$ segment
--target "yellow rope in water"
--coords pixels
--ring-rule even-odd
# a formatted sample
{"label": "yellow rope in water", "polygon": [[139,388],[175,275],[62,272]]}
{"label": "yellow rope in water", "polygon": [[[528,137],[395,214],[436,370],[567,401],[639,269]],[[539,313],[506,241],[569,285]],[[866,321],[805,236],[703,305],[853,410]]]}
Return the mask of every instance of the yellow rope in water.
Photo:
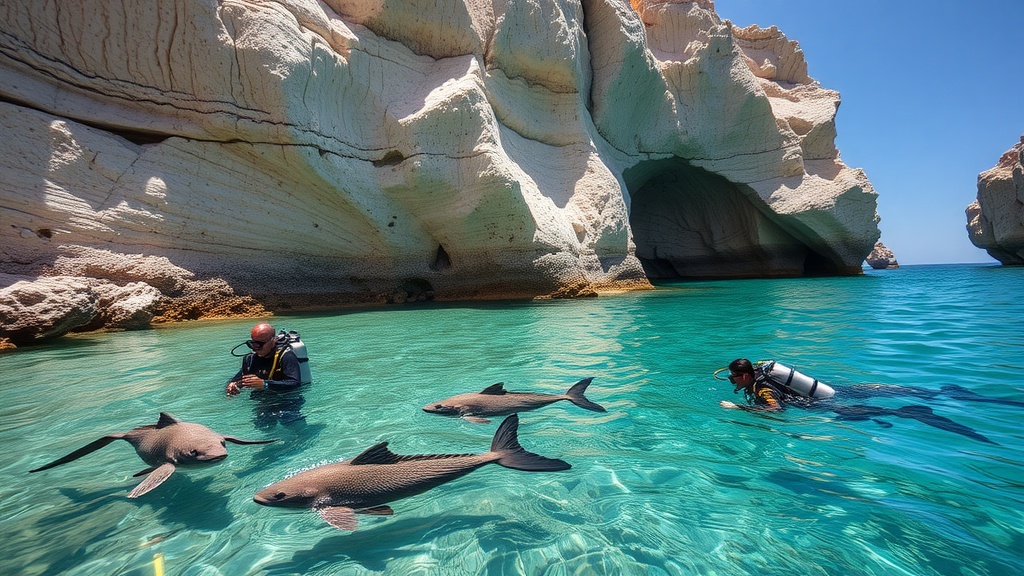
{"label": "yellow rope in water", "polygon": [[164,576],[164,556],[162,553],[154,554],[153,560],[154,570],[154,576]]}

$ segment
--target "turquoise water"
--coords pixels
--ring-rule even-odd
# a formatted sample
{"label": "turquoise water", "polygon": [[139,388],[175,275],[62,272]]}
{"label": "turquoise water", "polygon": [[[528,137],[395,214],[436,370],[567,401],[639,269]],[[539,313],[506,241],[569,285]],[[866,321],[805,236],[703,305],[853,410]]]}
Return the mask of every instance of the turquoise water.
{"label": "turquoise water", "polygon": [[[1010,575],[1024,573],[1024,407],[937,396],[930,401],[898,396],[843,401],[843,388],[868,383],[921,387],[934,392],[953,384],[985,396],[1024,403],[1024,270],[986,266],[913,266],[848,278],[703,282],[667,285],[652,291],[591,299],[521,303],[443,304],[343,311],[319,316],[277,317],[274,324],[304,335],[316,380],[305,392],[305,425],[256,429],[250,398],[223,396],[223,383],[239,366],[227,351],[246,337],[252,321],[203,322],[145,331],[69,337],[57,343],[0,356],[1,411],[0,574],[154,574],[154,555],[162,555],[166,575],[317,574],[718,574]],[[586,396],[609,410],[601,415],[561,402],[520,416],[520,442],[529,450],[573,464],[565,473],[527,473],[492,465],[421,495],[392,503],[393,517],[361,516],[355,532],[336,530],[310,511],[262,507],[252,503],[252,493],[296,471],[352,456],[383,440],[398,454],[484,452],[499,421],[484,425],[423,413],[426,403],[504,380],[507,390],[559,393],[588,375],[595,379]],[[720,408],[719,400],[741,400],[710,374],[737,356],[778,359],[837,387],[841,403],[894,408],[917,403],[988,438],[991,444],[914,419],[884,416],[860,421],[839,420],[832,411],[794,409],[768,416]],[[228,445],[229,458],[216,465],[178,470],[161,486],[136,500],[125,498],[146,466],[122,440],[64,466],[29,475],[30,470],[108,434],[155,422],[161,410],[239,438],[283,440],[266,446]]]}

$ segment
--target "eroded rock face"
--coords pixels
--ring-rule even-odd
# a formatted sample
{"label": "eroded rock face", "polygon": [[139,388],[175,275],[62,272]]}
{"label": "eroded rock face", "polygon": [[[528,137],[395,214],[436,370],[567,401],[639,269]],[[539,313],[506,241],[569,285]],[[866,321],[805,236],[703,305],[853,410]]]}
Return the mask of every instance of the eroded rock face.
{"label": "eroded rock face", "polygon": [[151,286],[160,292],[155,319],[307,308],[362,301],[570,296],[649,286],[648,277],[856,274],[878,236],[874,191],[863,172],[843,166],[833,142],[839,95],[811,80],[800,48],[776,29],[736,28],[716,14],[711,1],[487,1],[394,3],[354,0],[115,2],[105,0],[59,3],[12,0],[0,5],[0,132],[8,149],[0,158],[0,272],[38,277],[58,275],[103,279],[133,293]]}
{"label": "eroded rock face", "polygon": [[1005,265],[1024,265],[1024,135],[1020,142],[1003,154],[993,169],[979,173],[977,199],[966,209],[968,234],[972,243],[978,247],[986,250],[991,256]]}
{"label": "eroded rock face", "polygon": [[865,260],[868,265],[875,269],[893,269],[900,267],[892,251],[880,242],[877,241],[872,251]]}

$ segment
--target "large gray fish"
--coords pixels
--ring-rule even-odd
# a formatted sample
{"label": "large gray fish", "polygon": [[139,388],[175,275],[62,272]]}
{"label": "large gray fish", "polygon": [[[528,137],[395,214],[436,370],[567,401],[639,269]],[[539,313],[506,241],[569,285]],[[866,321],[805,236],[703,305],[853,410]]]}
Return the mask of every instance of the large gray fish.
{"label": "large gray fish", "polygon": [[477,393],[460,394],[440,401],[431,403],[423,407],[425,412],[463,418],[475,423],[490,423],[484,416],[502,416],[536,409],[561,400],[567,400],[584,409],[599,412],[606,412],[605,408],[585,398],[584,393],[594,378],[586,378],[573,385],[565,394],[557,395],[521,392],[510,392],[503,389],[504,383],[496,383]]}
{"label": "large gray fish", "polygon": [[561,460],[548,458],[527,451],[521,447],[517,439],[518,415],[510,415],[499,427],[493,439],[490,451],[480,454],[457,454],[399,455],[388,450],[386,441],[371,447],[349,461],[324,465],[296,474],[257,492],[254,496],[255,503],[270,506],[311,508],[332,526],[345,530],[354,530],[357,525],[356,514],[392,515],[393,511],[386,503],[418,494],[467,474],[487,464],[495,463],[508,468],[526,471],[557,471],[569,469],[571,465]]}
{"label": "large gray fish", "polygon": [[227,457],[225,441],[240,444],[266,444],[275,440],[248,441],[229,436],[223,436],[200,424],[184,422],[162,411],[157,424],[141,426],[124,433],[109,434],[59,459],[30,471],[30,473],[46,470],[77,459],[101,448],[118,439],[126,440],[134,446],[137,453],[150,467],[137,473],[133,476],[149,475],[128,494],[128,498],[135,498],[156,488],[172,474],[178,465],[189,465],[219,462]]}

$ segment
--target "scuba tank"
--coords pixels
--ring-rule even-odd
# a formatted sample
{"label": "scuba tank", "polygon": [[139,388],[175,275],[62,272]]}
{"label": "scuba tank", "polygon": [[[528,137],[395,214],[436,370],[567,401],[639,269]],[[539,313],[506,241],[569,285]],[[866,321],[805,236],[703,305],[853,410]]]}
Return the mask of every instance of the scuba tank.
{"label": "scuba tank", "polygon": [[312,381],[307,351],[304,343],[302,342],[298,333],[294,331],[285,332],[283,329],[277,337],[277,346],[290,348],[293,353],[299,361],[300,375],[300,380],[302,384],[308,384]]}
{"label": "scuba tank", "polygon": [[830,386],[793,369],[773,361],[768,361],[764,363],[759,362],[757,367],[774,382],[785,386],[800,396],[823,399],[832,397],[835,393],[834,389]]}

